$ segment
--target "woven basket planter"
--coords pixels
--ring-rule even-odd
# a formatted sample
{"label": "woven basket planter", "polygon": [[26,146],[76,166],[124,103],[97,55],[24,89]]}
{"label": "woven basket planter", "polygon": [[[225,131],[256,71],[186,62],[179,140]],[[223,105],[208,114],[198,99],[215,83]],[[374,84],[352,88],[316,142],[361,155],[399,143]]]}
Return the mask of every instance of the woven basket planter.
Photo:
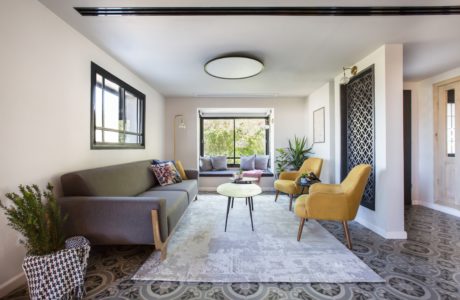
{"label": "woven basket planter", "polygon": [[90,244],[88,240],[81,236],[67,238],[64,249],[48,255],[36,256],[30,255],[26,256],[22,266],[26,276],[29,290],[29,295],[31,299],[82,299],[85,294],[84,281],[90,249]]}

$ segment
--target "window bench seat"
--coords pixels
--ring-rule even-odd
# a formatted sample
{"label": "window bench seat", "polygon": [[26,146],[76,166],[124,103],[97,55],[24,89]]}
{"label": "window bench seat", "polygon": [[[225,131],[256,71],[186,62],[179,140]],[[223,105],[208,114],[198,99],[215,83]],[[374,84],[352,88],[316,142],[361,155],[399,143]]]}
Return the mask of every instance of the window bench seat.
{"label": "window bench seat", "polygon": [[[200,171],[199,174],[200,177],[232,177],[234,173],[239,171],[239,169],[229,169],[225,170],[221,170],[205,171]],[[273,177],[274,175],[270,170],[266,170],[262,172],[262,177]]]}

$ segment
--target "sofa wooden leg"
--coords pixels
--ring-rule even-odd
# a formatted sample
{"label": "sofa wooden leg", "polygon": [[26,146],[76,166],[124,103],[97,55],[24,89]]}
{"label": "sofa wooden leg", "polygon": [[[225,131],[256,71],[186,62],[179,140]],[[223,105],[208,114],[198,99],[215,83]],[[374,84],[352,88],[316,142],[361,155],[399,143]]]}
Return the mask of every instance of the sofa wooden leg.
{"label": "sofa wooden leg", "polygon": [[300,241],[302,233],[303,227],[304,227],[305,219],[306,218],[301,218],[298,231],[297,237],[297,241]]}
{"label": "sofa wooden leg", "polygon": [[342,222],[343,226],[345,235],[347,242],[348,247],[351,251],[352,249],[352,244],[350,235],[348,226],[347,221],[344,221]]}
{"label": "sofa wooden leg", "polygon": [[290,198],[289,211],[292,211],[292,207],[293,197],[295,195],[291,194],[289,196]]}
{"label": "sofa wooden leg", "polygon": [[159,218],[158,211],[156,210],[152,210],[151,213],[152,222],[153,236],[154,243],[155,249],[161,251],[161,258],[166,257],[166,247],[164,243],[162,242],[161,237],[160,231]]}
{"label": "sofa wooden leg", "polygon": [[276,202],[278,198],[280,191],[278,190],[276,190],[275,201]]}

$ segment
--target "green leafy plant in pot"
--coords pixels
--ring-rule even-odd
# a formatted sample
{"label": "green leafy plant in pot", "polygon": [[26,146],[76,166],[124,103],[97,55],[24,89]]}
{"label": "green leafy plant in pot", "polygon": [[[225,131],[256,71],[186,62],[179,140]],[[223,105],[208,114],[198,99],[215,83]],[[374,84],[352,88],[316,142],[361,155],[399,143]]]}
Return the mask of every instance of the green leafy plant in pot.
{"label": "green leafy plant in pot", "polygon": [[81,298],[85,295],[84,286],[84,274],[86,270],[86,264],[89,253],[89,242],[83,237],[74,237],[66,240],[62,226],[68,217],[63,216],[53,193],[53,186],[48,184],[45,191],[41,191],[37,185],[19,185],[19,193],[8,193],[4,195],[13,203],[9,207],[0,201],[0,208],[4,211],[8,221],[8,225],[20,233],[23,238],[19,241],[25,246],[27,253],[23,265],[29,288],[29,296],[33,299],[44,299]]}
{"label": "green leafy plant in pot", "polygon": [[4,210],[10,226],[17,231],[21,233],[24,238],[19,241],[25,246],[28,255],[44,255],[49,254],[64,248],[65,237],[63,231],[63,224],[66,218],[61,216],[60,209],[53,194],[53,188],[49,183],[44,193],[42,193],[37,185],[27,186],[20,185],[19,188],[21,195],[14,193],[7,193],[5,196],[12,201],[13,206],[7,207],[1,202],[0,207]]}
{"label": "green leafy plant in pot", "polygon": [[288,143],[288,147],[284,148],[280,148],[276,149],[277,153],[275,163],[276,173],[278,174],[288,169],[293,170],[298,170],[302,166],[303,162],[307,159],[309,154],[312,153],[312,146],[307,146],[307,138],[305,137],[299,138],[295,136],[293,141],[289,140]]}

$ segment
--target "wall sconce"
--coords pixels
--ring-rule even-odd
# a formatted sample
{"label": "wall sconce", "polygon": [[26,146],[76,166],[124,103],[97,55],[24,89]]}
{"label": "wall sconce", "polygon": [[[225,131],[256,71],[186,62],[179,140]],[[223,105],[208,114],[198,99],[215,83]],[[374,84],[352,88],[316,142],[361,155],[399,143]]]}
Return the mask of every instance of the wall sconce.
{"label": "wall sconce", "polygon": [[[186,125],[184,121],[184,116],[180,114],[179,115],[175,115],[173,121],[173,157],[175,161],[176,159],[176,127],[180,129],[185,129],[186,127]],[[177,120],[179,117],[179,124],[177,124]]]}
{"label": "wall sconce", "polygon": [[[341,80],[340,81],[341,84],[348,84],[351,78],[352,77],[356,75],[358,71],[358,68],[355,66],[351,66],[353,67],[343,67],[343,76]],[[349,77],[346,76],[346,72],[347,70],[351,70],[350,71],[351,76]]]}

